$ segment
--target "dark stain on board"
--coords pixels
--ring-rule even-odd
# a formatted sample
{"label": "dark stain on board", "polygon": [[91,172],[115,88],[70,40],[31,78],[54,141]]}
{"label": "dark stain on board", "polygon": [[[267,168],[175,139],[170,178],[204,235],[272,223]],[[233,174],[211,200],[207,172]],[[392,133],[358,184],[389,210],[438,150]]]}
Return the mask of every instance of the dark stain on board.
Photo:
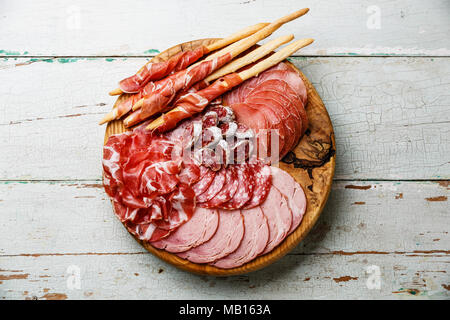
{"label": "dark stain on board", "polygon": [[11,275],[0,275],[0,280],[5,280],[22,279],[27,279],[29,275],[30,274],[15,274]]}
{"label": "dark stain on board", "polygon": [[450,189],[450,180],[444,180],[442,181],[438,181],[438,184],[442,187],[449,189]]}
{"label": "dark stain on board", "polygon": [[403,193],[398,193],[395,197],[395,199],[403,199]]}
{"label": "dark stain on board", "polygon": [[349,189],[366,190],[370,189],[373,187],[370,185],[361,186],[353,185],[347,185],[346,184],[345,189]]}
{"label": "dark stain on board", "polygon": [[445,289],[449,291],[450,291],[450,284],[442,284],[441,286]]}
{"label": "dark stain on board", "polygon": [[39,298],[41,299],[48,300],[66,300],[68,298],[66,294],[60,293],[48,293]]}
{"label": "dark stain on board", "polygon": [[433,197],[425,198],[427,201],[434,202],[447,201],[447,196],[435,196],[437,197]]}
{"label": "dark stain on board", "polygon": [[359,202],[355,202],[352,204],[357,205],[362,205],[366,204],[366,202],[360,201]]}
{"label": "dark stain on board", "polygon": [[351,280],[358,280],[358,277],[344,276],[337,278],[333,278],[333,280],[337,283],[343,282],[347,282]]}

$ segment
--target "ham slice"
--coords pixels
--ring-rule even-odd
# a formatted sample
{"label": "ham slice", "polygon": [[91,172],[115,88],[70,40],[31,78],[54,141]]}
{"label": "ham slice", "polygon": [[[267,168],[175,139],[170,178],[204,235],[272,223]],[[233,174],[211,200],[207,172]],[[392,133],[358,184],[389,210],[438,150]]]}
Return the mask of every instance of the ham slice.
{"label": "ham slice", "polygon": [[262,254],[265,254],[269,252],[282,242],[287,235],[291,227],[292,221],[292,214],[290,209],[288,205],[287,199],[275,188],[271,188],[269,193],[264,203],[260,206],[264,214],[267,218],[269,227],[270,236],[266,247]]}
{"label": "ham slice", "polygon": [[150,243],[155,247],[159,249],[164,249],[169,252],[177,253],[186,251],[193,247],[196,247],[208,241],[215,233],[218,227],[219,221],[219,215],[217,210],[210,210],[201,208],[197,208],[192,217],[189,221],[182,225],[167,237],[161,240]]}
{"label": "ham slice", "polygon": [[271,167],[272,181],[272,186],[276,188],[280,193],[284,195],[288,202],[288,205],[291,210],[292,214],[292,222],[291,227],[288,232],[288,234],[292,233],[299,225],[302,220],[304,214],[306,210],[307,204],[306,197],[304,192],[302,188],[294,179],[290,174],[283,170],[279,168],[275,167]]}
{"label": "ham slice", "polygon": [[260,207],[256,207],[248,210],[242,210],[241,213],[244,218],[245,233],[241,243],[237,250],[225,257],[213,263],[214,266],[227,269],[240,266],[252,260],[264,251],[265,248],[269,239],[269,230],[267,220]]}
{"label": "ham slice", "polygon": [[233,252],[239,247],[244,235],[244,222],[240,210],[229,211],[219,210],[219,220],[220,222],[216,232],[210,240],[201,245],[184,252],[178,254],[179,257],[183,258],[195,263],[208,263],[216,261],[228,255]]}

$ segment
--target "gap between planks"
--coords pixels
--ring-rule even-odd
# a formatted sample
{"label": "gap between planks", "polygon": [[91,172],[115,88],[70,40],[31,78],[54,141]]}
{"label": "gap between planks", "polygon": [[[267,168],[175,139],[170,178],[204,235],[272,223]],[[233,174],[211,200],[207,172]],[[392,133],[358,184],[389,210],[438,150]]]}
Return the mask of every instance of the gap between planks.
{"label": "gap between planks", "polygon": [[[415,250],[413,251],[394,251],[390,252],[386,251],[340,251],[320,252],[298,253],[288,253],[289,256],[325,256],[334,255],[341,256],[364,255],[401,255],[409,257],[415,257],[419,256],[426,257],[444,257],[450,255],[450,250]],[[113,253],[101,252],[61,253],[32,253],[28,254],[26,253],[7,255],[0,255],[0,258],[9,257],[32,257],[34,258],[52,256],[104,256],[127,255],[149,255],[152,253],[145,251],[140,252],[111,252]]]}

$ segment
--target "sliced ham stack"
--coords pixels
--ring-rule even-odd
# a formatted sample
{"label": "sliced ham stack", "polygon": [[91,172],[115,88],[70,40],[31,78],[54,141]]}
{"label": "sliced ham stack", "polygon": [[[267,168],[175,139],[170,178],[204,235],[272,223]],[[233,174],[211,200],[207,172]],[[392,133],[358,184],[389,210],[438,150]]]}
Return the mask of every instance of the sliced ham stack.
{"label": "sliced ham stack", "polygon": [[308,125],[308,121],[305,109],[307,101],[307,93],[305,85],[303,81],[296,71],[284,63],[280,63],[275,66],[265,71],[258,76],[247,80],[238,87],[225,95],[223,99],[225,104],[232,108],[236,116],[237,121],[256,131],[259,141],[260,154],[274,156],[271,152],[274,144],[266,130],[277,130],[279,158],[281,158],[294,148],[306,130]]}
{"label": "sliced ham stack", "polygon": [[[272,181],[272,185],[265,200],[262,204],[248,209],[242,208],[238,210],[221,210],[197,208],[192,218],[176,231],[163,240],[151,243],[157,248],[164,249],[192,262],[197,263],[208,263],[217,267],[226,269],[238,267],[253,260],[259,256],[270,252],[298,227],[306,210],[306,198],[302,188],[287,172],[275,167],[270,167]],[[218,227],[215,218],[216,213],[218,217]],[[198,230],[195,236],[193,230]]]}

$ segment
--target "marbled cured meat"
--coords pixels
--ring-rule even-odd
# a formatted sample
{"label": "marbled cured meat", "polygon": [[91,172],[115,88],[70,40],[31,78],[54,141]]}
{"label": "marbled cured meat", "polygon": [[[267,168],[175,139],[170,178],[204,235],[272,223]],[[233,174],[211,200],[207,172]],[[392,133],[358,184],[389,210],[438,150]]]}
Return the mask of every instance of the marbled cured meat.
{"label": "marbled cured meat", "polygon": [[216,173],[214,179],[208,188],[202,193],[198,195],[197,196],[197,203],[204,203],[210,200],[215,196],[217,195],[224,185],[226,177],[226,170],[227,169],[223,168]]}
{"label": "marbled cured meat", "polygon": [[159,249],[163,249],[169,252],[176,253],[183,252],[200,245],[212,238],[218,228],[219,222],[219,215],[217,210],[209,209],[197,208],[189,221],[182,225],[167,237],[161,240],[150,243],[155,247]]}
{"label": "marbled cured meat", "polygon": [[224,170],[226,171],[225,180],[224,184],[221,190],[213,197],[210,200],[200,204],[200,206],[207,208],[215,208],[220,207],[220,205],[228,201],[233,197],[236,192],[239,185],[238,174],[234,166],[229,166]]}
{"label": "marbled cured meat", "polygon": [[219,207],[223,209],[230,210],[234,210],[242,208],[253,196],[254,182],[254,177],[251,171],[250,166],[246,163],[234,165],[238,173],[238,187],[234,195],[228,202],[222,203]]}
{"label": "marbled cured meat", "polygon": [[259,205],[265,201],[271,189],[271,176],[270,167],[266,165],[259,161],[251,161],[255,163],[250,163],[250,171],[254,177],[254,187],[251,199],[246,203],[243,208],[248,209]]}
{"label": "marbled cured meat", "polygon": [[177,254],[181,257],[195,263],[208,263],[216,261],[228,255],[236,250],[239,246],[244,235],[244,222],[240,210],[230,211],[219,210],[219,225],[215,234],[210,240],[202,244],[187,251]]}

